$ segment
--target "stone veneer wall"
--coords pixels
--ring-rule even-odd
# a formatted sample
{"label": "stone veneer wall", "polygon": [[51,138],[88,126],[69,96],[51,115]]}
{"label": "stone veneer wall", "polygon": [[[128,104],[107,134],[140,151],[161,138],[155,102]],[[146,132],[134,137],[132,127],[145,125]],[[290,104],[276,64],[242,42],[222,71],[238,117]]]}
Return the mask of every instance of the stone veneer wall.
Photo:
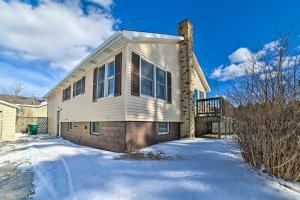
{"label": "stone veneer wall", "polygon": [[180,123],[174,122],[170,122],[170,134],[166,135],[158,135],[158,122],[100,122],[100,134],[96,135],[90,134],[90,122],[74,122],[72,130],[68,131],[68,122],[62,122],[62,129],[61,133],[63,138],[75,143],[101,149],[117,152],[131,151],[155,144],[161,142],[179,139],[180,131]]}
{"label": "stone veneer wall", "polygon": [[195,108],[193,98],[194,83],[193,70],[194,66],[193,51],[193,29],[192,25],[189,20],[185,20],[180,22],[178,26],[178,35],[183,36],[184,40],[180,42],[179,47],[179,59],[181,79],[181,116],[182,120],[180,137],[184,137],[195,138],[195,120],[194,116]]}

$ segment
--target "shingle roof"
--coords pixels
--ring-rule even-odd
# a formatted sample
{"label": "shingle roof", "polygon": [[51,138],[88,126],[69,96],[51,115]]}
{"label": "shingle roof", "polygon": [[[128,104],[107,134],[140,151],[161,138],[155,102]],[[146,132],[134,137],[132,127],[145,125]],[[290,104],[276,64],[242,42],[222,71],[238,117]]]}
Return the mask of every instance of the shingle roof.
{"label": "shingle roof", "polygon": [[10,95],[0,94],[0,100],[7,102],[11,104],[32,105],[39,105],[45,100],[41,99],[38,99],[30,97],[18,96],[14,96]]}

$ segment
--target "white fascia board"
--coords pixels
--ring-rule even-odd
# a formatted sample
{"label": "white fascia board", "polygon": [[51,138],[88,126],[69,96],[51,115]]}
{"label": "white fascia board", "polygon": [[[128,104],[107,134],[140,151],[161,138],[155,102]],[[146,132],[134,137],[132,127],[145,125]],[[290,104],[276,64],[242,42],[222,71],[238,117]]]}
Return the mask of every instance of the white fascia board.
{"label": "white fascia board", "polygon": [[[206,79],[201,67],[194,52],[193,53],[194,58],[197,63],[199,71],[198,72],[200,72],[200,78],[203,82],[204,86],[206,90],[206,92],[210,92],[211,90]],[[197,71],[197,69],[195,70]]]}
{"label": "white fascia board", "polygon": [[180,36],[163,34],[153,33],[145,32],[133,31],[123,30],[122,32],[124,37],[128,38],[129,40],[136,41],[176,41],[176,42],[184,40],[184,37]]}
{"label": "white fascia board", "polygon": [[19,107],[17,105],[9,103],[9,102],[4,101],[0,100],[0,104],[3,104],[8,106],[13,107],[18,109]]}
{"label": "white fascia board", "polygon": [[56,88],[59,86],[68,78],[75,72],[79,70],[80,70],[80,68],[94,56],[98,53],[102,51],[113,41],[119,37],[122,36],[122,32],[120,31],[118,31],[116,32],[106,40],[99,46],[97,47],[95,51],[90,54],[75,67],[57,84],[48,92],[42,97],[45,99],[54,91],[55,87]]}

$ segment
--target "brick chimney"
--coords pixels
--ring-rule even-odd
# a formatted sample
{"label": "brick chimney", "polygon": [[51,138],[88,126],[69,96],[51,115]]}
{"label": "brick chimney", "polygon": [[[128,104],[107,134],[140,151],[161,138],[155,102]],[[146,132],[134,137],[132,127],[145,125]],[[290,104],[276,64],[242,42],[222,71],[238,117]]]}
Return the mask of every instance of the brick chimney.
{"label": "brick chimney", "polygon": [[181,119],[182,121],[180,129],[180,136],[184,137],[195,138],[195,118],[194,114],[195,112],[195,108],[193,98],[194,83],[193,74],[194,63],[193,54],[193,28],[191,22],[187,19],[178,24],[178,35],[183,36],[184,40],[180,42],[179,47],[179,63],[180,67],[181,87]]}

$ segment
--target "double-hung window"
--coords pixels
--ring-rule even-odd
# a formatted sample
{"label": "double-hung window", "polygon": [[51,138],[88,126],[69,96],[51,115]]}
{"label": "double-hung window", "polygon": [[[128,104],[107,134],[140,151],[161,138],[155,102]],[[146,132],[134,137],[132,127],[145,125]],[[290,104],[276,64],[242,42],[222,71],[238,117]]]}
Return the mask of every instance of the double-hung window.
{"label": "double-hung window", "polygon": [[105,93],[104,91],[105,89],[104,84],[105,86],[105,65],[104,65],[100,67],[98,71],[98,81],[97,94],[97,98],[103,98]]}
{"label": "double-hung window", "polygon": [[165,71],[154,65],[148,62],[143,59],[141,59],[141,95],[147,96],[154,97],[158,99],[166,100],[166,90],[167,86],[166,81],[166,71]]}
{"label": "double-hung window", "polygon": [[112,96],[114,95],[115,79],[114,74],[115,76],[115,64],[113,60],[112,62],[108,63],[107,68],[107,96]]}
{"label": "double-hung window", "polygon": [[142,59],[141,62],[141,94],[144,95],[154,97],[154,65]]}
{"label": "double-hung window", "polygon": [[85,93],[85,76],[83,77],[79,80],[73,84],[73,97],[80,95]]}
{"label": "double-hung window", "polygon": [[166,98],[166,72],[160,69],[161,68],[156,68],[156,98],[162,99],[165,100]]}
{"label": "double-hung window", "polygon": [[70,99],[71,97],[71,86],[69,86],[69,87],[63,90],[63,95],[62,100],[65,101]]}
{"label": "double-hung window", "polygon": [[81,79],[75,83],[75,96],[80,95],[81,94],[81,90],[82,84],[80,83],[82,83]]}

